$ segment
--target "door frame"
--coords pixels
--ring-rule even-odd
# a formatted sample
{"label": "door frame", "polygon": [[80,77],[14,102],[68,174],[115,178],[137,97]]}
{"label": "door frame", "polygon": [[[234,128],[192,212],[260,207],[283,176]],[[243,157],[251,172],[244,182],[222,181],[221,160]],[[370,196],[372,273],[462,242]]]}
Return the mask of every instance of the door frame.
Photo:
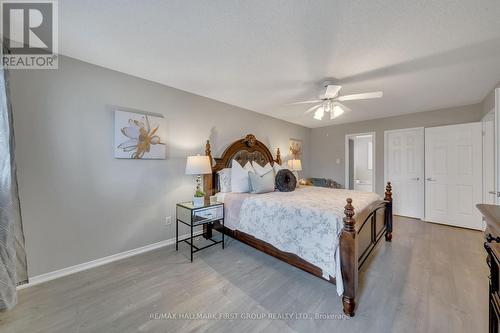
{"label": "door frame", "polygon": [[421,201],[420,213],[418,219],[423,220],[425,216],[425,127],[414,127],[412,128],[408,128],[389,130],[384,131],[384,185],[389,181],[388,176],[388,151],[387,146],[388,148],[388,134],[393,133],[411,131],[419,130],[421,133],[423,141],[422,144],[422,148],[421,155],[422,153],[421,172],[422,185],[421,188]]}
{"label": "door frame", "polygon": [[346,134],[345,139],[345,186],[348,190],[349,178],[350,174],[349,173],[349,139],[359,136],[366,136],[371,135],[372,139],[372,192],[376,192],[376,133],[374,130],[373,132],[355,133]]}
{"label": "door frame", "polygon": [[494,148],[496,155],[495,168],[496,188],[494,189],[497,193],[496,200],[496,204],[500,206],[500,199],[499,195],[500,189],[500,88],[495,88],[495,102],[494,113],[495,117],[494,124]]}
{"label": "door frame", "polygon": [[[483,202],[481,203],[486,203],[487,195],[485,198],[486,191],[488,191],[488,187],[486,186],[485,177],[485,166],[484,162],[485,150],[484,140],[485,136],[485,131],[484,124],[487,122],[491,122],[493,126],[493,150],[494,154],[492,159],[493,165],[493,173],[494,177],[493,184],[493,191],[497,192],[497,166],[496,159],[497,155],[496,148],[496,128],[495,130],[496,125],[495,106],[490,111],[483,116],[481,120],[482,126],[482,146],[483,164],[482,168],[483,174],[482,173],[483,189]],[[498,197],[495,193],[495,203],[497,203]]]}

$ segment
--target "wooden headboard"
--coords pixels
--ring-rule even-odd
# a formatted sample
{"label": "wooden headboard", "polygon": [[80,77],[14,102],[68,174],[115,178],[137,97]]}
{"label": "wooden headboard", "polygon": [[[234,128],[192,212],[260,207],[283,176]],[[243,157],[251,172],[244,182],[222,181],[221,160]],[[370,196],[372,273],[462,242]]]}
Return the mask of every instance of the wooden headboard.
{"label": "wooden headboard", "polygon": [[255,162],[263,166],[268,163],[272,164],[275,162],[282,164],[279,147],[277,151],[276,159],[273,158],[273,155],[267,147],[252,134],[248,134],[242,139],[236,141],[228,146],[220,158],[212,158],[211,148],[209,140],[207,140],[205,151],[205,154],[210,157],[212,164],[212,175],[204,175],[204,188],[207,195],[214,195],[218,190],[218,177],[217,172],[225,168],[230,168],[233,160],[238,161],[243,166],[249,161]]}

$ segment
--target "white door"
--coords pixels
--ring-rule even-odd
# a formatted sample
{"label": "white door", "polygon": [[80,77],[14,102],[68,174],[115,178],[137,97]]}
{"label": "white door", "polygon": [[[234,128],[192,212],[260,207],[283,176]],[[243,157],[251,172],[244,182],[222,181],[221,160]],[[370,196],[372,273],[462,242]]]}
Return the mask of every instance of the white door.
{"label": "white door", "polygon": [[425,217],[427,221],[481,230],[482,226],[481,215],[474,205],[482,201],[482,171],[481,122],[430,128],[425,128],[425,175],[426,179],[425,192]]}
{"label": "white door", "polygon": [[482,152],[483,170],[483,203],[490,204],[495,204],[496,200],[495,177],[495,151],[494,114],[493,110],[485,116],[482,121],[482,144],[483,148]]}
{"label": "white door", "polygon": [[424,210],[424,128],[414,128],[399,130],[385,131],[385,181],[391,181],[393,190],[393,210],[394,214],[417,218],[423,218]]}

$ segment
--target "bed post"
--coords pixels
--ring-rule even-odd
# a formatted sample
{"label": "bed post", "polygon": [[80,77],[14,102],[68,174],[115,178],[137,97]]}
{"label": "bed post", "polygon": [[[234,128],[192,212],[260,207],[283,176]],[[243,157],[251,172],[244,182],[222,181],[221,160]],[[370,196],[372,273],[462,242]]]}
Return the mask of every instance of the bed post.
{"label": "bed post", "polygon": [[275,162],[279,164],[280,166],[282,163],[280,149],[278,146],[277,151],[276,158]]}
{"label": "bed post", "polygon": [[386,201],[386,208],[385,212],[386,222],[386,231],[385,238],[387,242],[391,242],[392,240],[392,228],[393,224],[392,205],[392,190],[391,181],[387,182],[384,200]]}
{"label": "bed post", "polygon": [[[209,203],[210,197],[214,194],[213,187],[213,173],[209,174],[203,175],[203,183],[205,195],[205,201]],[[203,237],[208,239],[212,237],[212,225],[208,224],[203,224]],[[211,146],[209,140],[206,141],[205,150],[205,155],[209,157],[211,165],[213,169],[213,160],[211,152]]]}
{"label": "bed post", "polygon": [[354,208],[352,205],[352,199],[348,197],[347,202],[344,210],[345,216],[343,220],[343,228],[340,235],[340,255],[342,278],[344,286],[344,290],[342,300],[344,313],[350,317],[354,316],[356,291],[358,284],[358,260],[356,235],[354,214]]}
{"label": "bed post", "polygon": [[[204,179],[204,190],[207,196],[213,195],[213,188],[212,184],[213,180],[213,174],[203,175]],[[211,166],[213,167],[213,160],[211,152],[211,146],[209,140],[206,141],[205,150],[205,155],[209,157]]]}

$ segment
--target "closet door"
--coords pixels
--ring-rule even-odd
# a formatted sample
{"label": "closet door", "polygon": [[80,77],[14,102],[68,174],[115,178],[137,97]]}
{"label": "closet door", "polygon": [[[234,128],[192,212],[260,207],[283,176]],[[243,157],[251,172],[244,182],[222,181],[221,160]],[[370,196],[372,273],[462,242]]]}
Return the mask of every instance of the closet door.
{"label": "closet door", "polygon": [[425,128],[425,175],[426,179],[425,190],[425,217],[427,221],[481,230],[482,226],[481,216],[475,206],[482,201],[482,148],[481,144],[482,136],[481,123],[472,123],[430,128]]}
{"label": "closet door", "polygon": [[393,214],[423,219],[424,211],[424,128],[413,128],[408,129],[385,131],[385,182],[391,181],[393,190]]}

